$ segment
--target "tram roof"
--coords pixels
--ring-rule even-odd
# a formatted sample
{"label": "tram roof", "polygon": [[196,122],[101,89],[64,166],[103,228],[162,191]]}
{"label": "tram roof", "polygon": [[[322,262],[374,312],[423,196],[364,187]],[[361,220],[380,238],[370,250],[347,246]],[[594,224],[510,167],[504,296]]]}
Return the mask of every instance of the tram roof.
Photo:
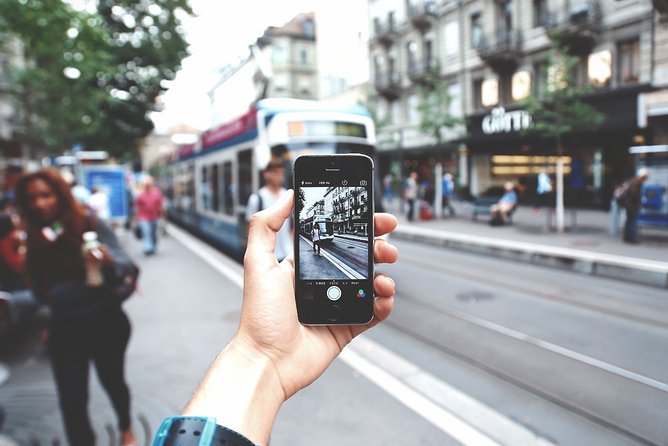
{"label": "tram roof", "polygon": [[363,116],[369,116],[368,110],[359,104],[342,106],[343,105],[312,100],[308,100],[288,98],[268,98],[257,101],[256,110],[265,110],[270,113],[294,111],[318,111],[343,112],[357,114]]}

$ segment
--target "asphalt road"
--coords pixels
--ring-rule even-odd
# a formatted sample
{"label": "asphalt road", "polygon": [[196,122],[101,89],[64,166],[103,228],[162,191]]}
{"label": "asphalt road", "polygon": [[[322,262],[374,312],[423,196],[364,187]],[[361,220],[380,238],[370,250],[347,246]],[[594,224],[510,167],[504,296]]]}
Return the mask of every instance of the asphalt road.
{"label": "asphalt road", "polygon": [[[396,241],[400,249],[400,264],[381,267],[377,269],[392,275],[398,286],[395,311],[391,318],[348,347],[320,380],[287,401],[276,422],[271,445],[405,444],[414,445],[490,444],[525,445],[619,445],[666,444],[668,430],[668,302],[662,290],[414,244]],[[141,292],[125,304],[134,326],[127,361],[136,425],[147,437],[162,418],[179,412],[217,351],[234,335],[241,306],[240,266],[183,233],[177,231],[162,241],[157,256],[144,259],[137,242],[126,237],[127,247],[142,265]],[[38,334],[2,360],[11,365],[12,377],[0,390],[0,403],[9,412],[2,434],[11,434],[25,444],[52,444],[41,439],[62,438],[52,380]],[[91,409],[102,445],[113,444],[113,415],[94,378]]]}

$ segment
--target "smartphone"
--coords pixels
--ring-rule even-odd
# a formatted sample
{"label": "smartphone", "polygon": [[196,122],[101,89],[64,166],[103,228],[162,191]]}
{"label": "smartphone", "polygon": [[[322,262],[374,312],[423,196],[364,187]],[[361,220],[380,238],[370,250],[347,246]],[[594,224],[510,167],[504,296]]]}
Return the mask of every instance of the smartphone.
{"label": "smartphone", "polygon": [[294,164],[294,185],[295,197],[294,216],[295,294],[299,322],[306,325],[366,324],[372,320],[374,299],[373,284],[373,262],[374,166],[371,157],[359,154],[342,154],[338,155],[307,155],[298,157]]}

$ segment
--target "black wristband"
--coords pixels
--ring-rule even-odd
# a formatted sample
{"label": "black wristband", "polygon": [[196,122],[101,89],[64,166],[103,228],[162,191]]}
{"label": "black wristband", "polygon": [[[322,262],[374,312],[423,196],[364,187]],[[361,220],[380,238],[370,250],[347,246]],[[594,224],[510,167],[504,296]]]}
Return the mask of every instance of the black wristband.
{"label": "black wristband", "polygon": [[152,446],[258,446],[242,435],[232,430],[217,424],[215,418],[179,416],[166,418],[162,423],[154,439]]}

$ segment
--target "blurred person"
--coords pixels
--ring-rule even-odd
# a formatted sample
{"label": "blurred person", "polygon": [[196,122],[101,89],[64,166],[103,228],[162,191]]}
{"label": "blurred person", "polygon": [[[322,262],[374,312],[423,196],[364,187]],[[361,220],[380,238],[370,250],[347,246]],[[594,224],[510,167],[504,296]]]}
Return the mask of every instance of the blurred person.
{"label": "blurred person", "polygon": [[552,192],[552,181],[544,168],[539,173],[537,177],[536,192],[536,202],[534,208],[537,212],[543,207],[547,207],[549,202],[550,193]]}
{"label": "blurred person", "polygon": [[[205,417],[218,424],[216,444],[255,445],[268,445],[273,425],[281,407],[289,398],[318,379],[341,352],[355,337],[385,320],[393,309],[395,286],[393,280],[382,274],[376,275],[374,282],[375,300],[373,321],[365,325],[307,326],[299,324],[294,303],[294,261],[291,255],[279,264],[274,254],[278,232],[289,218],[294,194],[290,190],[273,206],[254,215],[249,232],[248,247],[244,261],[244,283],[242,308],[239,327],[233,338],[214,359],[206,375],[183,411],[192,427],[180,436],[178,424],[173,424],[165,444],[197,444],[198,438],[192,434],[199,422],[192,417]],[[376,239],[374,249],[374,259],[381,263],[394,263],[397,258],[397,249],[384,240]],[[388,214],[375,214],[374,219],[375,233],[379,236],[389,233],[397,226],[396,218]]]}
{"label": "blurred person", "polygon": [[[285,168],[284,164],[279,158],[273,157],[265,168],[262,173],[265,185],[249,197],[248,203],[246,209],[246,221],[250,222],[253,215],[258,212],[270,207],[287,192],[283,185],[285,174]],[[277,235],[276,250],[276,257],[280,261],[289,255],[293,250],[292,231],[292,224],[291,219],[288,219],[281,228]]]}
{"label": "blurred person", "polygon": [[118,242],[110,228],[79,204],[59,172],[53,169],[45,169],[20,177],[16,189],[16,203],[22,214],[27,229],[27,270],[34,295],[50,307],[51,315],[47,345],[69,444],[73,446],[89,446],[95,444],[95,435],[88,416],[88,396],[89,364],[93,362],[102,385],[111,401],[117,416],[122,446],[137,446],[130,423],[130,395],[124,374],[125,351],[130,337],[130,323],[111,287],[87,285],[87,267],[97,265],[107,277],[113,276],[113,269],[122,266],[111,255],[107,245],[99,245],[97,252],[82,250],[84,232],[95,231],[117,247]]}
{"label": "blurred person", "polygon": [[441,191],[442,197],[441,208],[442,216],[444,219],[446,208],[448,211],[451,218],[456,215],[455,211],[451,203],[452,198],[454,195],[454,183],[453,179],[452,174],[446,172],[442,178]]}
{"label": "blurred person", "polygon": [[514,185],[511,181],[504,184],[504,193],[498,202],[490,207],[490,210],[492,217],[489,224],[496,225],[502,225],[506,223],[508,216],[508,214],[514,210],[517,204],[518,199],[517,194],[514,189]]}
{"label": "blurred person", "polygon": [[638,169],[636,176],[626,181],[615,191],[615,195],[619,204],[625,208],[626,212],[626,217],[624,226],[623,241],[626,243],[635,244],[639,243],[638,236],[638,230],[637,219],[641,204],[641,198],[642,187],[644,183],[649,177],[649,170],[645,167]]}
{"label": "blurred person", "polygon": [[99,218],[103,220],[108,220],[111,216],[109,201],[109,198],[107,194],[97,186],[93,186],[91,190],[92,194],[88,200],[88,205],[91,211]]}
{"label": "blurred person", "polygon": [[18,223],[15,215],[10,211],[9,200],[4,197],[0,197],[0,290],[9,292],[25,288],[26,284],[24,278],[25,254],[24,232],[18,227]]}
{"label": "blurred person", "polygon": [[153,255],[157,249],[157,231],[160,220],[164,215],[163,197],[159,188],[155,186],[153,177],[147,175],[143,181],[144,188],[137,195],[134,202],[135,210],[135,214],[140,226],[143,249],[145,255]]}
{"label": "blurred person", "polygon": [[312,242],[313,246],[313,251],[319,255],[320,255],[320,229],[319,224],[315,223],[314,222],[313,227],[311,233]]}
{"label": "blurred person", "polygon": [[75,176],[69,170],[64,170],[61,174],[65,180],[71,187],[71,191],[76,200],[85,206],[88,206],[89,200],[91,196],[91,192],[84,186],[78,183]]}
{"label": "blurred person", "polygon": [[405,182],[404,194],[404,198],[408,204],[408,210],[407,217],[408,221],[413,221],[414,217],[415,205],[416,200],[418,197],[418,186],[417,181],[418,177],[417,172],[413,171],[409,175]]}
{"label": "blurred person", "polygon": [[391,173],[387,173],[383,178],[384,197],[385,197],[386,202],[388,205],[392,203],[393,199],[393,190],[392,186],[393,180],[392,175]]}

